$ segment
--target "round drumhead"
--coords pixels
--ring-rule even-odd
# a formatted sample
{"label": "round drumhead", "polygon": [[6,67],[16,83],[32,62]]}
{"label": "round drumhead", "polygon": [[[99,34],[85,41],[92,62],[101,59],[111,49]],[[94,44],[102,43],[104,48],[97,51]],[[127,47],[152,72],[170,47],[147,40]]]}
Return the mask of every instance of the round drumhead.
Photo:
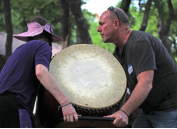
{"label": "round drumhead", "polygon": [[80,107],[85,108],[100,109],[109,107],[119,102],[123,96],[125,92],[126,88],[126,77],[124,71],[122,67],[114,56],[104,49],[100,47],[94,45],[82,44],[74,45],[66,48],[61,51],[54,56],[50,64],[49,71],[57,83],[59,87],[66,95],[73,104]]}

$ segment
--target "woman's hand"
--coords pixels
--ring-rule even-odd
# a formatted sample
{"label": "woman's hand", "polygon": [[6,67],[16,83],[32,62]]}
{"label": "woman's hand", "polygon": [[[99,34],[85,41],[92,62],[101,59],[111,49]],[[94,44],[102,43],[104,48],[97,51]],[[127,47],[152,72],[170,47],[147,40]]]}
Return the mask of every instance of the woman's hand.
{"label": "woman's hand", "polygon": [[62,107],[62,110],[65,123],[66,122],[75,122],[73,121],[77,122],[78,120],[78,115],[75,110],[73,106],[71,105],[73,104],[69,104],[69,105]]}

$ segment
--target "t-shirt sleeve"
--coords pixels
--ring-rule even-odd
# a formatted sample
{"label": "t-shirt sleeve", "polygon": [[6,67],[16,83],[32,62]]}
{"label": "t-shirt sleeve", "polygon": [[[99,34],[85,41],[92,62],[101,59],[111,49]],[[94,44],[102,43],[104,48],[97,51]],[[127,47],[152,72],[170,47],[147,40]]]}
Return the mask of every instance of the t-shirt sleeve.
{"label": "t-shirt sleeve", "polygon": [[51,60],[51,56],[52,52],[51,51],[51,47],[46,43],[42,43],[40,44],[39,45],[37,49],[36,48],[35,59],[35,66],[39,64],[41,64],[45,66],[49,69],[49,64]]}
{"label": "t-shirt sleeve", "polygon": [[156,70],[155,54],[152,47],[149,42],[145,41],[142,41],[134,43],[132,45],[131,53],[132,59],[132,63],[134,71],[137,77],[141,72],[143,72],[149,70]]}

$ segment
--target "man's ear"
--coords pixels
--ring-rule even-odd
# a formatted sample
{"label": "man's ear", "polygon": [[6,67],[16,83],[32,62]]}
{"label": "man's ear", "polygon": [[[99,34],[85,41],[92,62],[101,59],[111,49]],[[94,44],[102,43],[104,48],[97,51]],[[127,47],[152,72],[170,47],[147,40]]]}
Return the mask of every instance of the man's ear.
{"label": "man's ear", "polygon": [[114,22],[114,28],[117,29],[118,29],[118,28],[120,25],[120,23],[118,19],[115,19]]}

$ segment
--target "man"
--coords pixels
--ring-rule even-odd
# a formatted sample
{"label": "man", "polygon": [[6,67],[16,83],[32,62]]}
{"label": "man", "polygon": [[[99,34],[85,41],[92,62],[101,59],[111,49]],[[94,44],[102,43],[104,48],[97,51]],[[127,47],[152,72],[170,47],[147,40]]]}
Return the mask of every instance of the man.
{"label": "man", "polygon": [[119,8],[115,8],[111,6],[101,15],[99,23],[97,30],[100,34],[104,43],[113,43],[117,46],[114,55],[118,60],[124,69],[127,79],[127,84],[129,89],[131,93],[130,97],[120,110],[111,115],[106,117],[114,117],[115,119],[113,123],[118,127],[125,127],[128,123],[128,117],[135,109],[139,107],[143,110],[136,119],[132,127],[147,127],[149,128],[154,127],[158,127],[162,128],[167,127],[177,127],[177,67],[173,59],[171,58],[166,49],[163,45],[158,39],[151,35],[145,32],[138,31],[134,31],[130,30],[130,25],[129,20],[127,16],[124,11]]}
{"label": "man", "polygon": [[51,58],[51,53],[52,55],[51,48],[52,42],[57,42],[63,40],[54,34],[52,27],[47,20],[41,17],[35,17],[29,22],[28,27],[28,31],[14,36],[16,38],[23,41],[27,41],[27,43],[21,46],[19,46],[9,58],[2,70],[0,76],[0,128],[16,128],[23,127],[21,128],[31,127],[35,127],[34,117],[32,111],[33,111],[34,103],[35,98],[38,91],[40,82],[41,82],[46,89],[54,96],[61,106],[64,118],[65,121],[69,122],[78,121],[78,116],[75,110],[67,97],[60,89],[48,71],[49,65]]}

